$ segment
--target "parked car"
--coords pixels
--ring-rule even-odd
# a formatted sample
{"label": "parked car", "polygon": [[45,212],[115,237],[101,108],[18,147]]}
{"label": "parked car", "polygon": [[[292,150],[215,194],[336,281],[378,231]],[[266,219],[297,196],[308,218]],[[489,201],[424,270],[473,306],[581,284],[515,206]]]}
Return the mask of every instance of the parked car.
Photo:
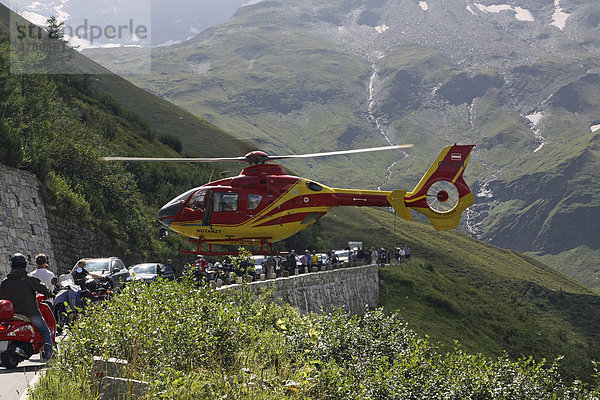
{"label": "parked car", "polygon": [[160,263],[144,263],[140,264],[137,264],[129,268],[129,272],[133,280],[141,280],[145,282],[151,282],[156,280],[160,277],[164,279],[171,280],[175,280],[175,275],[172,266],[168,265],[164,265]]}
{"label": "parked car", "polygon": [[251,263],[254,265],[254,269],[253,274],[254,279],[258,279],[260,276],[260,274],[264,273],[263,266],[263,265],[267,265],[266,264],[267,257],[263,255],[254,255],[253,254]]}
{"label": "parked car", "polygon": [[343,267],[345,267],[349,266],[349,250],[335,250],[334,252],[336,255],[338,260],[338,264]]}
{"label": "parked car", "polygon": [[[111,288],[118,291],[130,278],[130,274],[122,260],[117,257],[109,257],[107,258],[83,258],[86,262],[85,269],[89,272],[94,274],[101,275],[105,278],[107,278],[110,283]],[[77,264],[73,267],[76,268]]]}

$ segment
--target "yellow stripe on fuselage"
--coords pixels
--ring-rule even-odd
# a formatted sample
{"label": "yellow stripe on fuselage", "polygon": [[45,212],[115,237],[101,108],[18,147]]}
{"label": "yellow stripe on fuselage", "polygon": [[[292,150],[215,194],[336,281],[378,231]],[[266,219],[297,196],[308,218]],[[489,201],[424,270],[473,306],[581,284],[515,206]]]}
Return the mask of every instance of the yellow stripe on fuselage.
{"label": "yellow stripe on fuselage", "polygon": [[[233,224],[214,224],[210,226],[200,226],[202,220],[188,221],[184,223],[172,223],[171,228],[182,235],[191,238],[197,238],[202,237],[206,240],[214,241],[250,237],[268,238],[272,242],[284,239],[305,228],[311,224],[301,224],[301,222],[289,222],[264,226],[261,225],[289,215],[300,213],[325,213],[330,210],[331,206],[324,206],[312,207],[304,202],[303,198],[316,193],[334,193],[335,191],[328,187],[321,185],[323,189],[318,192],[308,189],[306,184],[307,180],[301,179],[280,196],[271,204],[256,215],[241,223]],[[298,197],[298,207],[268,215],[282,205]]]}

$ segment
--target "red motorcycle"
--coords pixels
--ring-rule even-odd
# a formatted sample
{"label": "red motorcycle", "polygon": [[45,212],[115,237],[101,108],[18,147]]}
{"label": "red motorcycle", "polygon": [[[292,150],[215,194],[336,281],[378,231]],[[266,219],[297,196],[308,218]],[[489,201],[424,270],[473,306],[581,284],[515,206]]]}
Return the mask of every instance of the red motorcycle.
{"label": "red motorcycle", "polygon": [[[3,366],[9,369],[13,369],[17,367],[19,363],[29,358],[34,354],[39,354],[43,346],[43,341],[41,335],[34,328],[31,323],[29,318],[23,315],[15,314],[12,302],[5,300],[0,300],[0,360]],[[37,293],[37,302],[42,315],[47,324],[51,334],[53,343],[55,343],[56,331],[56,322],[51,308],[47,301],[47,297]]]}

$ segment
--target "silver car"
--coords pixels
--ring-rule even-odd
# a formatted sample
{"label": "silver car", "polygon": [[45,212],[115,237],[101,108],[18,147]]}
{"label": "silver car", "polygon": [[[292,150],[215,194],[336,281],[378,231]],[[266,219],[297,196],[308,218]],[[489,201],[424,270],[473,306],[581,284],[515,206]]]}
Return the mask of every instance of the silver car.
{"label": "silver car", "polygon": [[128,270],[133,280],[140,280],[146,282],[151,282],[156,280],[160,277],[164,279],[171,280],[175,280],[175,275],[172,267],[168,265],[164,265],[160,263],[144,263],[140,264],[137,264],[133,266]]}

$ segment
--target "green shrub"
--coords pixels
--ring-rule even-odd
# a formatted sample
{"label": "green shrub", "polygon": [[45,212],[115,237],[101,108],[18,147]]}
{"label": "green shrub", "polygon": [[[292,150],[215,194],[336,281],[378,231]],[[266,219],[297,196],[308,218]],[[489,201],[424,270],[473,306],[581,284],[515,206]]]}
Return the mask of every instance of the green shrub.
{"label": "green shrub", "polygon": [[96,398],[99,393],[89,378],[92,355],[123,358],[129,362],[128,377],[150,382],[149,398],[175,398],[180,399],[221,398],[283,399],[300,398],[323,399],[463,398],[494,399],[564,399],[597,398],[598,392],[577,382],[566,386],[558,372],[556,363],[536,362],[531,359],[512,361],[506,356],[493,360],[480,355],[469,355],[458,347],[445,354],[411,331],[396,314],[386,315],[380,310],[369,311],[362,317],[352,317],[339,310],[331,314],[315,314],[301,315],[289,305],[278,305],[269,301],[273,293],[264,293],[255,300],[245,286],[229,294],[204,288],[194,289],[192,284],[160,281],[150,284],[134,282],[110,302],[86,312],[61,344],[61,352],[55,363],[32,393],[31,399],[52,398]]}
{"label": "green shrub", "polygon": [[159,136],[158,140],[162,143],[170,147],[174,150],[178,152],[182,152],[183,145],[181,139],[176,136],[169,134],[163,134]]}

